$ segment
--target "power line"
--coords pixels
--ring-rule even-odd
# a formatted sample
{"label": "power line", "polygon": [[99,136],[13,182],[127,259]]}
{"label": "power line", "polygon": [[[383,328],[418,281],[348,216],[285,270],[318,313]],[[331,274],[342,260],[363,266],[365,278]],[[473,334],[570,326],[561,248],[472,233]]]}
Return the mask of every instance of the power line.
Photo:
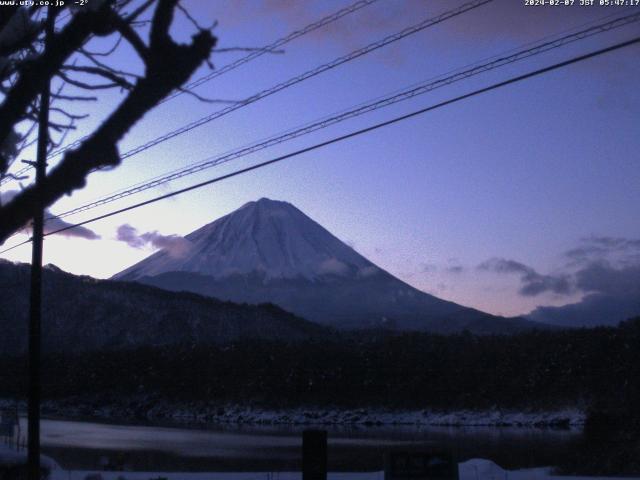
{"label": "power line", "polygon": [[[202,84],[231,71],[265,54],[275,50],[292,41],[300,37],[338,20],[367,6],[379,0],[360,0],[300,29],[296,30],[285,36],[224,66],[220,69],[215,71],[188,84],[180,90],[174,92],[160,102],[161,104],[174,98],[182,94],[186,90],[191,90]],[[88,137],[86,136],[77,140],[66,146],[51,152],[50,157],[54,157],[69,149],[76,147]]]}
{"label": "power line", "polygon": [[[33,168],[31,165],[28,165],[16,172],[7,176],[2,177],[0,180],[0,186],[13,180],[19,180],[19,178]],[[61,22],[68,18],[71,14],[70,12],[66,12],[66,13],[59,17],[55,21],[55,25],[57,25]],[[42,11],[41,9],[36,12],[36,16],[35,20],[36,22],[40,21],[39,17]]]}
{"label": "power line", "polygon": [[[453,71],[454,75],[445,78],[446,73],[434,78],[439,80],[430,84],[417,84],[396,94],[382,98],[376,102],[365,103],[352,110],[347,110],[338,115],[326,117],[314,123],[308,124],[295,130],[286,131],[284,135],[269,138],[264,141],[216,157],[212,157],[185,169],[180,169],[121,190],[115,193],[58,215],[58,217],[70,216],[120,199],[160,185],[168,182],[241,157],[275,144],[283,142],[367,112],[376,109],[372,107],[378,104],[379,108],[389,105],[455,82],[497,67],[538,54],[574,41],[586,38],[599,33],[623,26],[638,20],[638,14],[616,18],[609,22],[602,23],[580,31],[537,45],[533,41],[525,45],[536,45],[529,49],[521,50],[513,49],[501,54],[488,58],[494,60],[484,64],[477,62],[471,64],[474,68],[463,70],[466,66]],[[589,25],[596,22],[592,21],[581,26]],[[548,36],[541,40],[546,40],[553,37]],[[612,17],[607,15],[599,20]],[[407,92],[409,96],[402,98]],[[389,100],[396,97],[395,102]],[[516,52],[510,55],[506,54],[511,52]],[[46,220],[54,219],[50,217]]]}
{"label": "power line", "polygon": [[318,29],[377,1],[378,0],[361,0],[340,10],[289,34],[256,51],[254,51],[245,56],[238,59],[188,84],[178,91],[163,99],[161,103],[168,101],[184,93],[184,90],[192,90],[197,87],[224,74],[269,52],[276,50],[288,43],[302,36]]}
{"label": "power line", "polygon": [[[182,90],[176,91],[161,101],[160,104],[170,100],[185,92],[183,90],[191,90],[202,84],[231,71],[265,54],[275,50],[298,38],[336,21],[344,17],[378,1],[379,0],[358,0],[358,1],[299,29],[292,32],[285,36],[226,65],[221,68],[186,85]],[[86,135],[65,146],[55,150],[49,153],[48,158],[53,158],[66,151],[76,147],[89,137]],[[29,171],[33,167],[27,166],[15,173],[15,177],[20,177]],[[10,177],[6,177],[0,180],[0,186],[14,179]],[[72,13],[67,13],[66,19]]]}
{"label": "power line", "polygon": [[[533,41],[527,42],[519,46],[481,59],[457,68],[449,70],[439,75],[431,77],[429,79],[414,83],[402,89],[398,89],[385,95],[382,95],[366,102],[362,102],[354,106],[324,116],[317,120],[316,122],[326,120],[353,109],[388,97],[422,85],[426,82],[437,79],[441,79],[454,73],[458,73],[462,71],[505,56],[510,55],[526,48],[572,32],[575,34],[576,29],[583,28],[604,21],[619,14],[618,10],[615,12],[561,31],[551,35],[547,35],[537,40]],[[183,171],[185,167],[177,169],[140,181],[128,186],[122,187],[110,193],[107,197],[103,196],[96,197],[90,201],[91,205],[96,201],[100,201],[106,199],[110,199],[112,195],[119,194],[132,189]],[[283,130],[278,133],[243,146],[239,149],[244,149],[259,143],[279,137],[284,134],[288,134],[300,128],[306,127],[315,122],[308,122],[302,125],[296,127]],[[190,165],[193,166],[207,164],[221,156],[225,156],[238,150],[229,150],[217,156],[213,156]],[[622,8],[621,11],[629,11],[633,8]]]}
{"label": "power line", "polygon": [[158,186],[163,184],[248,155],[264,149],[299,137],[378,109],[383,108],[468,78],[560,47],[606,31],[640,21],[640,12],[615,19],[523,50],[517,51],[511,55],[499,57],[483,64],[476,64],[471,68],[455,72],[451,75],[438,77],[437,80],[417,85],[375,101],[363,104],[357,107],[286,132],[229,152],[208,158],[190,166],[136,184],[62,213],[56,216],[64,217],[76,214]]}
{"label": "power line", "polygon": [[[27,173],[35,167],[29,164],[16,172],[3,176],[0,180],[0,186],[14,180],[19,181],[23,175]],[[71,11],[67,10],[67,11],[56,18],[55,22],[55,26],[58,26],[67,19],[73,15]],[[47,159],[51,157],[51,153],[47,153]],[[40,11],[39,9],[38,13],[39,15]]]}
{"label": "power line", "polygon": [[[349,53],[261,91],[242,101],[224,108],[151,140],[120,155],[121,159],[129,158],[150,148],[226,115],[277,93],[283,90],[328,71],[399,40],[486,4],[495,0],[473,0],[437,16],[423,20],[423,21]],[[68,146],[56,152],[59,153],[72,146]]]}
{"label": "power line", "polygon": [[[30,166],[26,166],[14,173],[4,177],[0,180],[0,186],[13,180],[18,179],[26,173],[30,171],[33,167],[29,165]],[[17,178],[12,178],[15,177]]]}
{"label": "power line", "polygon": [[224,108],[156,138],[130,150],[121,155],[122,160],[128,158],[177,136],[188,132],[203,125],[279,92],[290,87],[328,71],[411,35],[426,29],[493,1],[494,0],[474,0],[434,17],[426,19],[421,22],[354,51],[291,78],[259,92],[239,103]]}
{"label": "power line", "polygon": [[[65,227],[49,232],[45,236],[56,234],[107,218],[194,190],[255,170],[331,145],[423,114],[473,97],[485,93],[577,63],[607,53],[640,43],[640,36],[633,39],[585,54],[502,81],[427,107],[394,118],[362,129],[357,130],[269,160],[220,176],[135,204]],[[0,252],[2,254],[32,241],[30,239],[6,249]]]}

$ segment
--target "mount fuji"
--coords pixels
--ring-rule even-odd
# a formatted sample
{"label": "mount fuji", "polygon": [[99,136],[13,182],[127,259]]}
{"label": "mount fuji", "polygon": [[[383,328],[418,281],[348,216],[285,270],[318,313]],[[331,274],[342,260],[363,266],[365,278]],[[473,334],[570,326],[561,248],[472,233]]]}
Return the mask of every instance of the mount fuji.
{"label": "mount fuji", "polygon": [[466,330],[477,333],[512,333],[545,325],[521,319],[509,319],[495,316],[434,297],[407,284],[372,263],[289,203],[264,198],[246,204],[235,211],[187,235],[179,249],[163,249],[115,275],[113,279],[143,283],[174,291],[189,291],[234,302],[256,304],[270,302],[308,320],[342,329],[382,328],[450,333]]}

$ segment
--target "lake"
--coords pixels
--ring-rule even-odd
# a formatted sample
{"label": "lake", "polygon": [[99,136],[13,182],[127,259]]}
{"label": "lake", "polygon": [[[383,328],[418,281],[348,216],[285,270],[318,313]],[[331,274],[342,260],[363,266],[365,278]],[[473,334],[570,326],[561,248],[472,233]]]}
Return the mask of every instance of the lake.
{"label": "lake", "polygon": [[[177,471],[294,471],[300,469],[301,439],[305,426],[270,426],[218,425],[206,427],[97,423],[99,422],[44,419],[41,425],[42,452],[51,456],[66,469],[99,470],[107,461],[125,466],[128,470]],[[328,426],[329,449],[329,469],[335,471],[375,471],[383,469],[383,454],[390,450],[437,450],[450,452],[460,460],[471,458],[488,458],[508,469],[553,465],[571,453],[580,436],[579,430],[502,427],[456,427],[378,426],[374,427]],[[26,432],[26,422],[22,419],[22,431]]]}

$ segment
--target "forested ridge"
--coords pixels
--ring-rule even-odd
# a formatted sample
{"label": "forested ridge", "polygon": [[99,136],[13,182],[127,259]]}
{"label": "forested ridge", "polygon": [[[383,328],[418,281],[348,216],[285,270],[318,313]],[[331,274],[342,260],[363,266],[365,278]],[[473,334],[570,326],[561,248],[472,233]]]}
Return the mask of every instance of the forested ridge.
{"label": "forested ridge", "polygon": [[[279,407],[306,405],[366,406],[392,408],[540,408],[607,404],[640,398],[640,319],[624,322],[620,327],[555,331],[539,331],[508,336],[440,335],[418,333],[354,332],[295,342],[249,339],[221,344],[185,344],[109,351],[47,354],[44,364],[44,391],[47,399],[83,395],[120,396],[142,393],[177,401],[202,401],[247,403]],[[21,356],[2,356],[0,388],[3,396],[20,395],[24,390],[27,363]]]}
{"label": "forested ridge", "polygon": [[[160,404],[198,407],[205,405],[243,405],[285,409],[293,407],[415,409],[506,409],[539,410],[579,406],[588,412],[585,434],[561,469],[564,473],[603,474],[637,473],[640,469],[640,415],[637,408],[640,399],[640,317],[623,323],[618,327],[556,331],[539,331],[507,336],[477,336],[467,333],[448,336],[418,333],[366,332],[338,333],[318,339],[293,342],[249,339],[223,344],[196,344],[69,354],[49,353],[44,360],[43,394],[47,401],[67,406],[82,405],[85,412],[105,405],[137,412],[144,418],[145,411]],[[24,399],[26,390],[26,358],[3,355],[0,359],[0,397]]]}

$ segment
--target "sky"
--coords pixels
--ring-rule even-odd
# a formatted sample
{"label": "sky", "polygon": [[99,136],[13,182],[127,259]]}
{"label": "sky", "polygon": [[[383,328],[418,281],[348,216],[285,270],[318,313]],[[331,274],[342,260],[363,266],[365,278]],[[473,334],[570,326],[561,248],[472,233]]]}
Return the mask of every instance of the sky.
{"label": "sky", "polygon": [[[261,196],[290,202],[376,264],[415,287],[442,298],[496,314],[518,315],[543,305],[561,305],[574,302],[595,288],[579,281],[596,262],[615,278],[637,281],[640,268],[640,90],[640,48],[636,45],[433,111],[416,118],[167,200],[88,225],[71,236],[52,235],[45,240],[44,260],[70,272],[106,279],[152,253],[160,244],[152,239],[186,234]],[[640,7],[527,7],[517,0],[495,0],[255,103],[127,159],[115,170],[91,174],[86,187],[50,207],[57,214],[116,190],[245,145],[550,36],[576,31],[586,24],[639,11]],[[213,100],[238,101],[310,69],[463,3],[456,0],[381,0],[284,46],[284,52],[267,54],[197,88],[197,93]],[[67,218],[75,222],[262,161],[453,97],[529,71],[639,35],[640,26],[637,22],[423,95],[140,194]],[[348,1],[231,0],[183,2],[201,25],[214,25],[219,49],[263,46],[347,5]],[[121,153],[226,106],[182,95],[153,109],[119,145]],[[98,103],[87,108],[91,115],[68,140],[87,134],[123,99],[121,91],[102,92]],[[140,72],[141,64],[125,43],[110,59],[113,65]],[[117,241],[116,232],[124,223],[147,235],[142,243]],[[195,27],[179,13],[171,31],[177,39],[188,40]],[[219,51],[210,58],[217,69],[247,53]],[[1,256],[10,260],[29,262],[30,248],[24,245]],[[114,39],[96,39],[93,49],[108,48]],[[4,199],[19,187],[15,182],[1,188]],[[28,237],[21,233],[4,243],[8,247]],[[211,70],[205,65],[192,78],[198,78]]]}

